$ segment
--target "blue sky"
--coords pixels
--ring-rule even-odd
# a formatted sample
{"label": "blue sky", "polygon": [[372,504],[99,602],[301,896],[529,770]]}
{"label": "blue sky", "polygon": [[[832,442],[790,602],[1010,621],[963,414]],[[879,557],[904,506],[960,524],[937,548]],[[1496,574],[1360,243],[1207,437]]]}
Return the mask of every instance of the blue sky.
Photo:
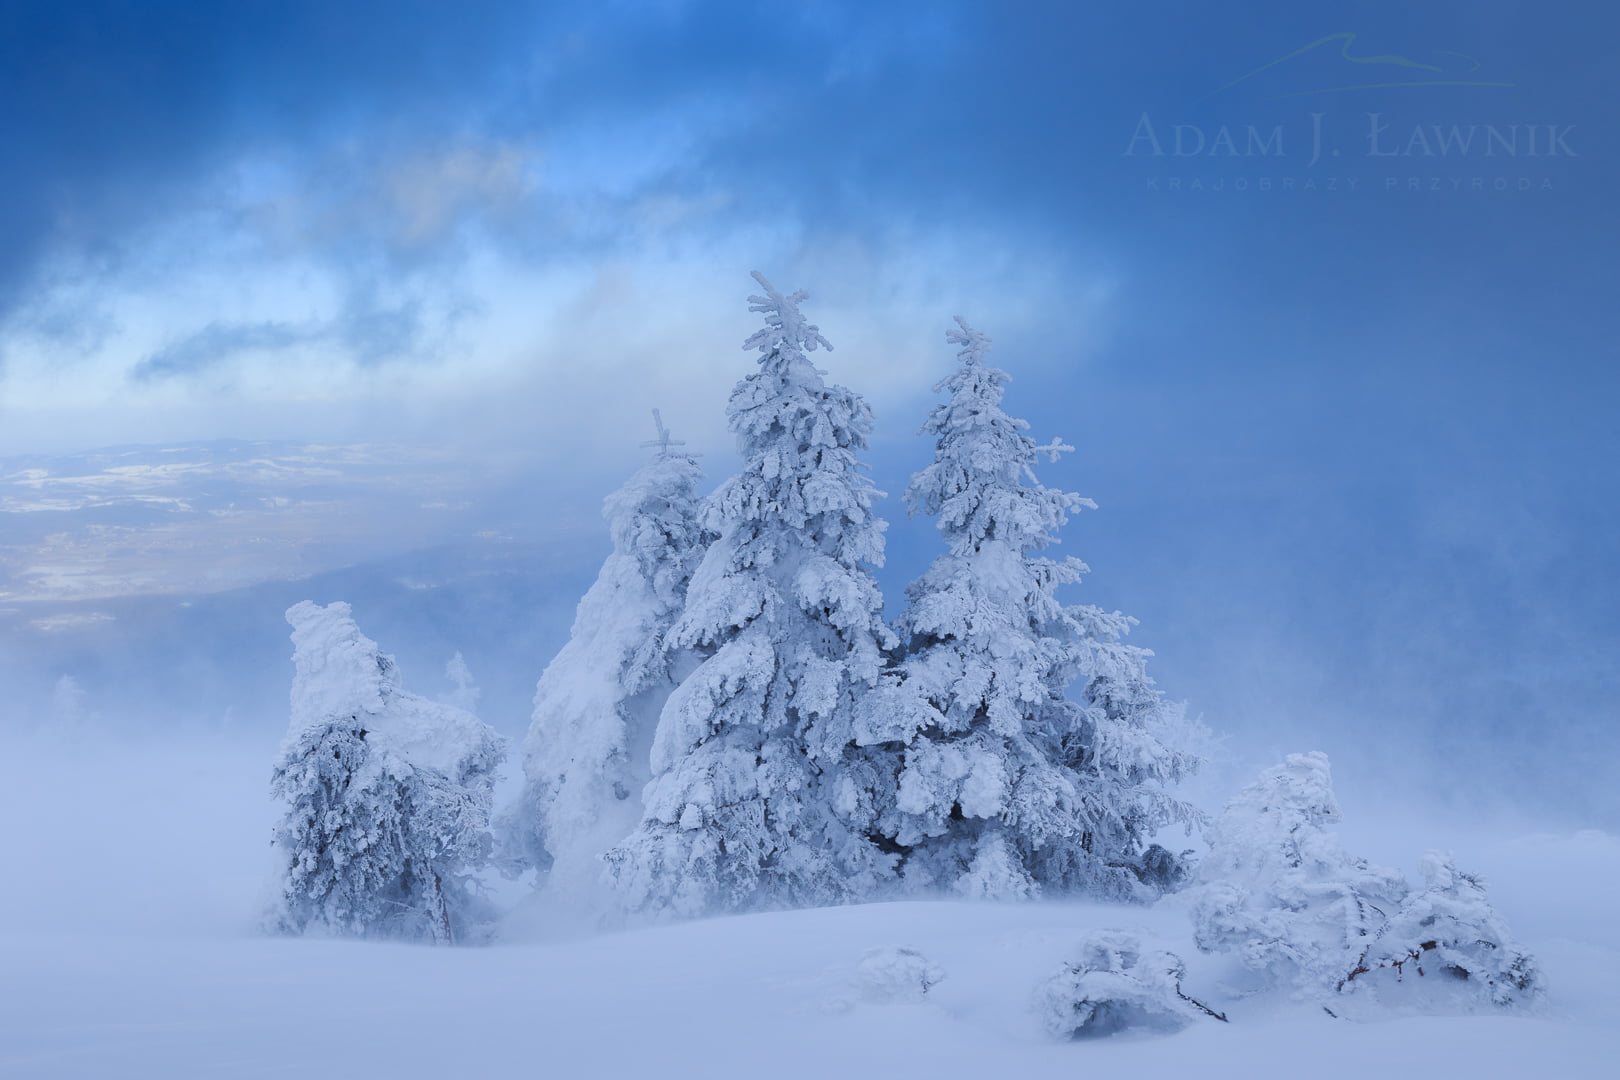
{"label": "blue sky", "polygon": [[[1548,769],[1578,747],[1615,752],[1616,536],[1615,177],[1611,14],[1594,5],[1424,4],[858,5],[10,2],[0,15],[0,455],[55,454],[114,444],[235,437],[441,446],[474,474],[523,478],[533,538],[590,521],[593,502],[634,463],[651,406],[725,468],[724,391],[743,370],[750,268],[812,293],[810,310],[838,349],[824,361],[834,377],[872,396],[881,426],[872,458],[879,485],[897,492],[926,450],[911,436],[951,355],[942,334],[958,311],[990,333],[1015,380],[1008,404],[1080,450],[1048,477],[1100,502],[1069,529],[1069,547],[1095,567],[1086,595],[1137,614],[1167,688],[1258,749],[1407,753]],[[890,505],[893,588],[933,555],[933,538]]]}

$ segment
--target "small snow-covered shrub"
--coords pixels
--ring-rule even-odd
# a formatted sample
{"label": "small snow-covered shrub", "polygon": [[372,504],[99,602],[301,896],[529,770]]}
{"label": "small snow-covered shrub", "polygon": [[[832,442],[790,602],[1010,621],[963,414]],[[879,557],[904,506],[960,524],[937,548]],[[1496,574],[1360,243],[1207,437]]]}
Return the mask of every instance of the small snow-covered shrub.
{"label": "small snow-covered shrub", "polygon": [[1425,978],[1452,985],[1463,997],[1505,1007],[1537,996],[1541,991],[1540,973],[1534,959],[1515,942],[1503,919],[1486,900],[1484,880],[1457,868],[1451,855],[1430,851],[1421,865],[1426,887],[1413,890],[1374,937],[1340,985],[1345,990],[1392,981],[1399,983]]}
{"label": "small snow-covered shrub", "polygon": [[1400,874],[1346,854],[1324,827],[1341,819],[1333,793],[1328,759],[1321,753],[1291,755],[1236,796],[1209,831],[1210,851],[1201,868],[1202,886],[1192,911],[1197,946],[1206,951],[1235,951],[1246,966],[1286,983],[1331,990],[1351,970],[1364,947],[1408,889]]}
{"label": "small snow-covered shrub", "polygon": [[1204,1016],[1223,1021],[1227,1018],[1182,992],[1181,983],[1186,968],[1180,957],[1168,950],[1145,948],[1137,935],[1117,929],[1090,933],[1079,945],[1076,958],[1037,989],[1036,1003],[1044,1028],[1057,1038],[1098,1037],[1129,1029],[1170,1032]]}
{"label": "small snow-covered shrub", "polygon": [[1467,984],[1459,996],[1506,1006],[1539,992],[1539,978],[1534,960],[1514,942],[1499,914],[1486,901],[1482,879],[1459,871],[1449,857],[1431,853],[1424,861],[1425,888],[1412,889],[1400,873],[1347,854],[1325,829],[1340,820],[1327,756],[1317,752],[1289,756],[1234,798],[1209,832],[1211,850],[1203,864],[1192,914],[1197,944],[1205,951],[1235,953],[1246,966],[1308,994],[1370,990],[1381,983],[1402,983],[1440,973]]}
{"label": "small snow-covered shrub", "polygon": [[920,1001],[930,989],[945,978],[944,970],[914,949],[902,946],[885,946],[868,950],[856,969],[855,982],[857,989],[868,999],[888,1001]]}
{"label": "small snow-covered shrub", "polygon": [[271,926],[285,934],[316,930],[347,936],[404,938],[446,943],[461,939],[483,916],[471,876],[484,865],[492,847],[489,825],[495,772],[504,754],[503,739],[469,713],[402,691],[396,664],[354,625],[347,603],[322,607],[305,601],[288,610],[295,646],[291,729],[272,777],[271,794],[287,804],[273,837],[281,861],[281,878]]}

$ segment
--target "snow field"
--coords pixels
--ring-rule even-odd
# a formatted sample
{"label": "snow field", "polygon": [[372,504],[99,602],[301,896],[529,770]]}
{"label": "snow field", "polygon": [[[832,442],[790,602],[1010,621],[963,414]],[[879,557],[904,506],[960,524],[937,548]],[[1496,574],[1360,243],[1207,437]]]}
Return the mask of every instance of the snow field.
{"label": "snow field", "polygon": [[[1244,977],[1228,958],[1197,953],[1181,897],[1150,908],[1094,903],[904,902],[737,916],[564,940],[535,938],[531,920],[512,918],[494,946],[457,949],[258,935],[274,810],[264,791],[271,745],[0,746],[0,815],[13,824],[9,886],[0,892],[0,1077],[470,1077],[533,1073],[556,1077],[946,1077],[1055,1076],[1102,1070],[1145,1077],[1349,1077],[1426,1071],[1438,1076],[1565,1078],[1605,1076],[1620,1051],[1619,930],[1606,900],[1620,884],[1620,839],[1604,834],[1453,837],[1460,859],[1491,877],[1494,901],[1543,964],[1550,994],[1533,1012],[1337,1020],[1279,995],[1239,996],[1222,988]],[[1192,1024],[1178,1033],[1057,1042],[1043,1032],[1032,997],[1086,931],[1134,927],[1187,960],[1186,990],[1232,1018]],[[912,947],[945,974],[919,1001],[874,993],[859,972],[870,949],[898,945]],[[1439,833],[1409,819],[1388,849]]]}

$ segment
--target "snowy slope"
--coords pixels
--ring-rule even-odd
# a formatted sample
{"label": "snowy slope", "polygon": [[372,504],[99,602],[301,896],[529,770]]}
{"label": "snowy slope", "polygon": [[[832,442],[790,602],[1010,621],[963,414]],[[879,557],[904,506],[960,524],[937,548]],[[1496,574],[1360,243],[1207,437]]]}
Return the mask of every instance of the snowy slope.
{"label": "snowy slope", "polygon": [[[1484,841],[1462,853],[1492,876],[1499,905],[1543,962],[1552,992],[1537,1016],[1426,1016],[1353,1023],[1272,998],[1237,998],[1221,990],[1225,961],[1196,954],[1181,911],[1088,904],[900,903],[734,917],[559,941],[513,925],[503,945],[467,950],[259,937],[253,926],[268,871],[265,842],[273,811],[263,794],[270,745],[78,747],[39,743],[0,747],[0,818],[12,824],[6,889],[0,891],[0,1077],[473,1076],[949,1077],[1060,1076],[1104,1070],[1137,1076],[1352,1077],[1411,1074],[1543,1078],[1601,1076],[1620,1052],[1620,998],[1611,975],[1620,959],[1620,932],[1605,899],[1620,882],[1620,839],[1598,833]],[[1086,929],[1142,926],[1189,960],[1187,989],[1228,1012],[1231,1023],[1201,1022],[1176,1034],[1055,1043],[1041,1031],[1030,997]],[[885,1000],[859,987],[855,969],[869,948],[896,944],[912,945],[946,972],[922,1001]]]}

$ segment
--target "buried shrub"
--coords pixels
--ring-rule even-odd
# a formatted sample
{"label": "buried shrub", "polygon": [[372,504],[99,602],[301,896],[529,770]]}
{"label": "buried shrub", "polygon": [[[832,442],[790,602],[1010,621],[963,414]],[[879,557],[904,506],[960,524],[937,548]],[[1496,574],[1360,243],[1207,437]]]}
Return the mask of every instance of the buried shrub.
{"label": "buried shrub", "polygon": [[1412,891],[1371,940],[1338,986],[1343,991],[1390,982],[1404,983],[1416,978],[1434,977],[1470,998],[1504,1007],[1532,998],[1542,991],[1537,962],[1514,941],[1504,921],[1486,899],[1483,879],[1458,869],[1450,855],[1432,851],[1425,856],[1422,866],[1426,887]]}
{"label": "buried shrub", "polygon": [[[1370,991],[1441,973],[1451,978],[1426,981],[1424,998],[1455,997],[1458,1003],[1514,1004],[1540,993],[1540,978],[1534,960],[1513,940],[1503,919],[1487,901],[1482,878],[1458,870],[1449,856],[1431,852],[1424,860],[1425,887],[1413,889],[1401,874],[1347,854],[1326,828],[1340,820],[1327,757],[1319,752],[1289,756],[1236,796],[1210,831],[1211,852],[1202,865],[1192,913],[1197,943],[1204,952],[1234,952],[1249,968],[1311,996]],[[1439,991],[1449,980],[1455,993]]]}
{"label": "buried shrub", "polygon": [[1037,989],[1037,1008],[1046,1031],[1058,1038],[1098,1037],[1129,1029],[1170,1032],[1202,1017],[1226,1021],[1226,1017],[1181,991],[1186,966],[1179,956],[1166,950],[1145,948],[1136,934],[1111,929],[1090,934],[1081,941],[1076,958]]}

